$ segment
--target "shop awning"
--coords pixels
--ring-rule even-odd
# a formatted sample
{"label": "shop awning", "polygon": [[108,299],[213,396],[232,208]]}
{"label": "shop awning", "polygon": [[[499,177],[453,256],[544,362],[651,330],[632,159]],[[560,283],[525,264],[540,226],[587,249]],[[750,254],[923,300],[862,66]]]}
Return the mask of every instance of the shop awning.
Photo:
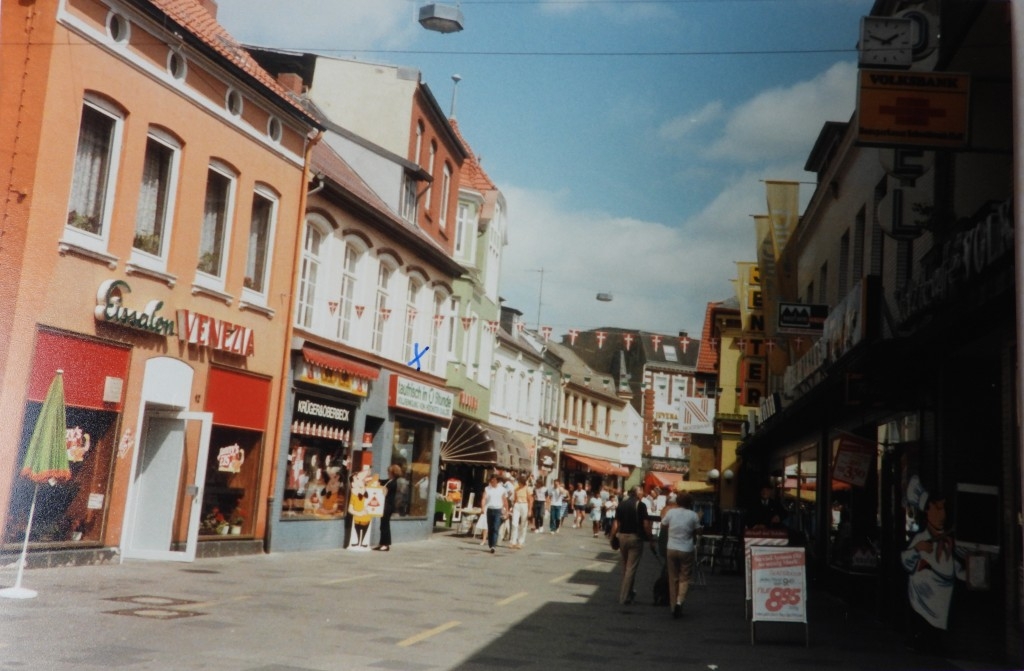
{"label": "shop awning", "polygon": [[458,416],[454,416],[448,430],[448,437],[441,449],[441,460],[451,463],[465,463],[494,466],[507,469],[524,470],[530,468],[530,457],[527,447],[510,431],[485,423]]}
{"label": "shop awning", "polygon": [[367,380],[377,380],[380,373],[379,369],[347,359],[341,356],[305,346],[302,349],[303,357],[309,364],[340,373]]}
{"label": "shop awning", "polygon": [[680,473],[653,471],[648,471],[645,478],[645,483],[649,486],[657,486],[663,489],[673,487],[677,482],[681,482],[684,474]]}
{"label": "shop awning", "polygon": [[630,473],[629,469],[625,467],[606,460],[595,457],[581,455],[574,453],[563,451],[565,456],[583,466],[587,467],[590,471],[604,475],[609,475],[621,477],[628,477]]}
{"label": "shop awning", "polygon": [[707,483],[698,481],[692,481],[680,480],[673,484],[673,490],[677,492],[702,493],[710,493],[714,492],[714,486]]}

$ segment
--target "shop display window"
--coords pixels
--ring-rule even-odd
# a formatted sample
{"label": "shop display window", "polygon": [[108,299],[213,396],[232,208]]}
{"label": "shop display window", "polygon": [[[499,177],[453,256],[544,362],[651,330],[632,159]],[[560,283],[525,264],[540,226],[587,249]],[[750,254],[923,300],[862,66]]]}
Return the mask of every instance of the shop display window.
{"label": "shop display window", "polygon": [[433,425],[402,418],[395,420],[395,425],[391,462],[402,467],[402,473],[399,477],[396,498],[396,509],[395,514],[401,517],[426,517],[429,499],[433,494],[430,487],[433,440]]}
{"label": "shop display window", "polygon": [[[112,468],[118,413],[67,406],[66,410],[68,455],[72,477],[68,482],[39,485],[29,542],[33,544],[76,545],[101,542],[108,503],[107,492]],[[26,407],[18,456],[14,464],[14,483],[2,542],[13,547],[23,542],[33,495],[36,484],[20,476],[20,471],[27,447],[42,406],[39,402],[28,402]]]}
{"label": "shop display window", "polygon": [[347,489],[351,453],[347,442],[331,437],[322,437],[292,433],[289,449],[282,512],[282,519],[339,519],[345,517]]}
{"label": "shop display window", "polygon": [[254,534],[254,520],[258,498],[258,484],[263,438],[262,432],[218,426],[214,425],[211,431],[210,446],[203,495],[200,536],[249,535]]}
{"label": "shop display window", "polygon": [[830,510],[829,560],[833,566],[844,571],[859,573],[871,573],[877,571],[880,561],[881,542],[879,520],[879,478],[878,457],[875,439],[843,434],[831,440]]}

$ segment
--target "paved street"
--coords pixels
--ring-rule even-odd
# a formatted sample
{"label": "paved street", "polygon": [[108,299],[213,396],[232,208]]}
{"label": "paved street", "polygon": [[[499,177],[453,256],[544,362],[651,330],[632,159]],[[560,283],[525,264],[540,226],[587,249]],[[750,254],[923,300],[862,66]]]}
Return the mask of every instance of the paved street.
{"label": "paved street", "polygon": [[[758,631],[767,640],[751,646],[749,624],[745,618],[741,575],[708,574],[706,584],[692,589],[681,619],[673,621],[667,608],[650,605],[655,559],[647,552],[638,584],[638,603],[626,607],[616,604],[619,568],[604,538],[569,528],[555,536],[530,534],[524,550],[501,548],[492,556],[474,540],[443,532],[426,541],[394,545],[391,552],[324,551],[199,560],[193,564],[129,562],[121,565],[27,570],[22,584],[40,592],[36,599],[0,601],[0,670],[46,668],[53,671],[103,669],[252,671],[502,669],[862,669],[902,669],[975,668],[908,652],[890,631],[858,619],[825,594],[811,594],[811,647],[804,647],[802,626]],[[14,568],[0,570],[0,587],[13,584]]]}

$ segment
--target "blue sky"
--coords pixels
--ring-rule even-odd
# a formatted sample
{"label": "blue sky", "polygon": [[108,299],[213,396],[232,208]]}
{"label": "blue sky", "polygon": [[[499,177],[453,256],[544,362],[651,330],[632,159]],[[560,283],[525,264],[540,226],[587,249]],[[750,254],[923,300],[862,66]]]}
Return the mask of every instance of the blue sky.
{"label": "blue sky", "polygon": [[[461,0],[466,30],[448,35],[425,31],[416,21],[421,0],[219,0],[219,22],[244,43],[418,68],[443,109],[450,110],[455,74],[459,76],[454,113],[464,136],[508,201],[510,232],[503,263],[501,293],[508,304],[521,310],[529,326],[551,325],[557,333],[603,326],[699,335],[707,302],[730,297],[736,262],[754,259],[755,239],[751,215],[765,212],[764,179],[815,180],[802,167],[824,121],[849,121],[855,105],[855,52],[861,16],[870,12],[872,0]],[[598,291],[614,294],[611,303],[594,300]],[[800,186],[804,202],[814,188],[810,183]]]}

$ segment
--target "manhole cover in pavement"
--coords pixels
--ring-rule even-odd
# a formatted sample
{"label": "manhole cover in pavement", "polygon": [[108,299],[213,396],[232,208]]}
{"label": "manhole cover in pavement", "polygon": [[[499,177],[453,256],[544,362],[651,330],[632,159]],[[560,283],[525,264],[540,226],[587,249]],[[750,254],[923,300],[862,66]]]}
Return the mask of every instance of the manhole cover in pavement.
{"label": "manhole cover in pavement", "polygon": [[132,596],[110,597],[105,600],[131,603],[139,605],[152,606],[178,606],[196,603],[196,601],[149,595],[136,595]]}
{"label": "manhole cover in pavement", "polygon": [[204,614],[197,612],[160,608],[137,608],[111,611],[107,611],[108,614],[123,615],[141,617],[162,620],[170,620],[198,616]]}

